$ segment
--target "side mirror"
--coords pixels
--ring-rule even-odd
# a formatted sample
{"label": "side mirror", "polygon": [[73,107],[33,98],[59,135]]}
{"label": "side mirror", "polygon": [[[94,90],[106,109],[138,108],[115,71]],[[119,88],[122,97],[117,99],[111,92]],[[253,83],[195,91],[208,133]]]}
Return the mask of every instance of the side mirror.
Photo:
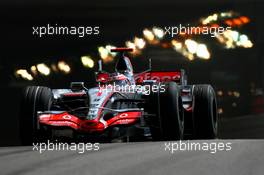
{"label": "side mirror", "polygon": [[107,83],[108,82],[110,77],[108,73],[98,73],[96,76],[96,82],[103,83]]}
{"label": "side mirror", "polygon": [[73,92],[76,92],[81,91],[86,89],[84,85],[84,82],[71,82],[71,83],[70,87]]}

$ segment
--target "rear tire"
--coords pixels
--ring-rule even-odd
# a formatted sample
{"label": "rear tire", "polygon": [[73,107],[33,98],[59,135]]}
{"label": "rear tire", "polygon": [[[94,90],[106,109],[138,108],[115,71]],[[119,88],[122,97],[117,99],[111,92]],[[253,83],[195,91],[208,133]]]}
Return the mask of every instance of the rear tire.
{"label": "rear tire", "polygon": [[27,86],[23,91],[19,120],[20,133],[20,137],[22,145],[29,145],[36,141],[38,141],[41,139],[46,138],[46,133],[40,133],[44,131],[39,127],[38,126],[37,111],[46,111],[50,110],[52,103],[52,99],[53,97],[51,89],[46,87],[36,86]]}
{"label": "rear tire", "polygon": [[216,96],[214,90],[211,85],[194,85],[193,89],[193,93],[194,99],[193,108],[194,132],[194,138],[197,139],[215,139],[217,136],[218,122],[217,105]]}

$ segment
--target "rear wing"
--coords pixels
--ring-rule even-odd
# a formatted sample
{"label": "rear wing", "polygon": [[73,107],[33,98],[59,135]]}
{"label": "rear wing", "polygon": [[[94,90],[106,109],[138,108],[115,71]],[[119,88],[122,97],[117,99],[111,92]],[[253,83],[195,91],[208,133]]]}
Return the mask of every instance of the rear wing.
{"label": "rear wing", "polygon": [[181,69],[182,70],[174,71],[152,71],[140,73],[135,75],[135,80],[137,84],[142,84],[144,81],[149,80],[153,80],[157,82],[165,82],[172,81],[177,83],[181,85],[187,85],[187,77],[185,73],[185,70]]}
{"label": "rear wing", "polygon": [[126,48],[120,47],[118,48],[114,48],[109,51],[113,52],[133,52],[133,48]]}

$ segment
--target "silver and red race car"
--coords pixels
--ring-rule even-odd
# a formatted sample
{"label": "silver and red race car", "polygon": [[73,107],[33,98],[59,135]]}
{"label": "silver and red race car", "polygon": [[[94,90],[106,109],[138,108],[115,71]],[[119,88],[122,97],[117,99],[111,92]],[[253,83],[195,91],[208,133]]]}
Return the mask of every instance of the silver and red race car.
{"label": "silver and red race car", "polygon": [[98,139],[110,141],[116,139],[147,138],[155,140],[178,140],[186,138],[191,139],[214,139],[217,135],[217,104],[214,90],[211,85],[187,85],[187,77],[184,70],[167,72],[151,71],[151,63],[149,69],[143,72],[134,74],[130,60],[124,53],[133,50],[129,48],[117,48],[110,50],[113,52],[119,52],[120,57],[117,62],[114,73],[109,73],[102,70],[102,62],[99,61],[98,72],[96,72],[96,80],[97,86],[89,89],[85,87],[84,82],[72,82],[69,89],[51,89],[47,87],[37,86],[30,86],[25,88],[23,92],[23,99],[21,104],[20,123],[20,132],[22,144],[27,145],[37,141],[41,141],[49,139],[68,138],[73,139]]}

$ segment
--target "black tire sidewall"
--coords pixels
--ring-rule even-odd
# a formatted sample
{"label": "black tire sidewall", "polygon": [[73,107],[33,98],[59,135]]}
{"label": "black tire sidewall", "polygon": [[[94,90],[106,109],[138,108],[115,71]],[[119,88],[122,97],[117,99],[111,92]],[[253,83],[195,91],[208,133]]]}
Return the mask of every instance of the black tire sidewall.
{"label": "black tire sidewall", "polygon": [[46,87],[38,86],[29,86],[25,88],[24,87],[21,105],[19,120],[20,133],[21,141],[22,145],[29,145],[36,140],[37,140],[39,132],[38,128],[37,111],[45,111],[50,110],[52,103],[52,99],[53,97],[51,89]]}
{"label": "black tire sidewall", "polygon": [[216,98],[214,90],[211,85],[194,85],[193,90],[193,110],[194,130],[194,135],[196,139],[213,139],[217,137],[218,121],[217,109],[217,105]]}
{"label": "black tire sidewall", "polygon": [[160,117],[162,138],[165,140],[179,140],[183,138],[184,122],[184,117],[179,115],[183,115],[183,113],[180,114],[180,108],[182,108],[182,106],[180,98],[179,89],[176,83],[174,82],[169,82],[164,84],[166,88],[165,92],[160,93]]}

